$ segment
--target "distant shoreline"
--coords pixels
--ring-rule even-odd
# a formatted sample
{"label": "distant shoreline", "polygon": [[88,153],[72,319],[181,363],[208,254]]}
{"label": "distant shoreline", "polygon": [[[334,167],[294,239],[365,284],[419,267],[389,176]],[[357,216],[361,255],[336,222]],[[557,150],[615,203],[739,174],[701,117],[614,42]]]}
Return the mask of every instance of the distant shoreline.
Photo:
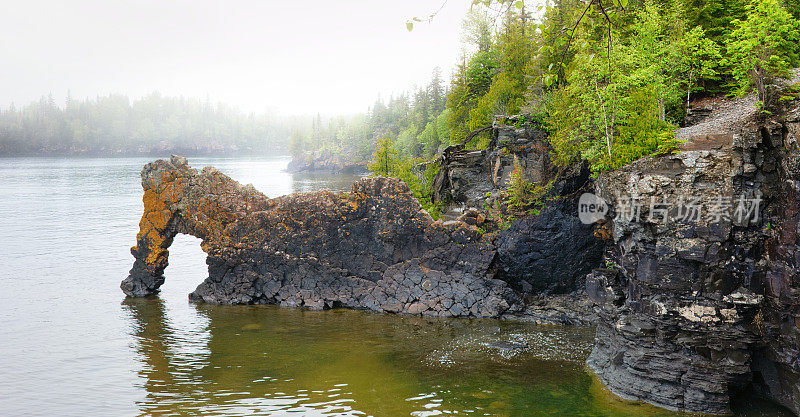
{"label": "distant shoreline", "polygon": [[282,150],[278,149],[274,150],[254,151],[250,150],[246,151],[204,151],[173,149],[168,150],[141,152],[94,151],[78,152],[31,152],[9,153],[0,153],[0,158],[6,159],[11,158],[20,158],[24,157],[29,158],[35,157],[50,158],[95,158],[99,157],[108,158],[148,157],[149,158],[168,157],[173,154],[189,157],[252,157],[281,156],[292,157],[287,150]]}

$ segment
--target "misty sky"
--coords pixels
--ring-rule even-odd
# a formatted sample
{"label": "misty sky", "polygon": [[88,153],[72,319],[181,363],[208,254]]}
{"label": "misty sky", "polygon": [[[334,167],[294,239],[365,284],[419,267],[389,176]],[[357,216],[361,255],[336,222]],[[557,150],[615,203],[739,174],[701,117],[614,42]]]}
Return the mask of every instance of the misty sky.
{"label": "misty sky", "polygon": [[406,19],[425,16],[442,6],[442,0],[338,0],[334,1],[254,0],[152,0],[130,1],[98,0],[6,0],[0,13],[0,106],[23,105],[51,92],[61,105],[69,88],[74,98],[92,97],[98,94],[123,93],[135,98],[156,90],[165,94],[204,97],[238,106],[244,110],[259,112],[271,107],[283,114],[339,114],[365,111],[380,92],[383,97],[428,83],[433,66],[441,66],[444,77],[448,77],[460,56],[460,23],[469,8],[469,0],[448,0],[432,23],[418,24],[410,34],[405,28]]}

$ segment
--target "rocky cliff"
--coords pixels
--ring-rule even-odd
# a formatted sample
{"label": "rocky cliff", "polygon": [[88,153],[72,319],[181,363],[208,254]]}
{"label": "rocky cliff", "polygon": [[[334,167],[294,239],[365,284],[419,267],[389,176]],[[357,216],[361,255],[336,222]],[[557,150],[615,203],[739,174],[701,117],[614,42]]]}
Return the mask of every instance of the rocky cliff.
{"label": "rocky cliff", "polygon": [[[597,304],[600,316],[595,347],[588,364],[612,391],[624,398],[642,400],[670,409],[719,414],[730,413],[730,399],[742,391],[754,389],[800,414],[800,252],[798,248],[800,177],[800,107],[796,100],[770,117],[750,112],[746,118],[716,126],[712,133],[693,134],[681,153],[637,161],[617,171],[601,175],[596,182],[597,193],[612,205],[610,229],[614,238],[606,253],[608,268],[595,270],[587,279],[587,292]],[[692,128],[690,132],[702,132],[703,128]]]}
{"label": "rocky cliff", "polygon": [[[545,183],[556,177],[557,170],[550,161],[547,133],[537,125],[529,123],[523,123],[523,119],[517,116],[495,118],[490,131],[491,139],[486,149],[476,150],[466,149],[464,145],[455,145],[445,148],[439,160],[441,168],[434,180],[432,201],[441,205],[445,216],[457,216],[471,208],[482,210],[486,202],[496,199],[500,191],[506,187],[516,161],[529,181],[536,183]],[[583,184],[588,178],[588,172],[585,177],[580,179]]]}
{"label": "rocky cliff", "polygon": [[398,180],[380,177],[359,180],[349,193],[319,192],[296,194],[270,199],[249,186],[243,186],[211,167],[198,171],[190,167],[184,158],[172,157],[170,161],[160,160],[145,166],[141,173],[144,209],[136,246],[131,249],[136,262],[121,287],[128,296],[140,297],[155,293],[164,281],[163,273],[168,263],[168,248],[178,232],[202,238],[202,248],[208,255],[208,278],[190,295],[191,299],[212,303],[237,304],[269,303],[318,309],[340,306],[387,312],[443,316],[470,316],[495,317],[519,307],[519,296],[504,282],[493,278],[489,270],[494,256],[493,242],[476,228],[461,222],[435,222],[412,196],[407,186]]}
{"label": "rocky cliff", "polygon": [[[184,158],[174,157],[169,161],[160,160],[143,167],[144,212],[133,253],[136,262],[121,287],[128,296],[144,296],[154,293],[163,282],[170,243],[178,232],[203,238],[202,249],[208,253],[209,277],[190,297],[212,303],[270,303],[319,309],[338,306],[408,314],[493,317],[511,315],[541,322],[565,324],[590,324],[596,317],[582,291],[584,276],[599,264],[603,251],[603,241],[593,235],[593,228],[577,219],[576,196],[592,185],[586,169],[559,177],[552,189],[558,200],[542,209],[542,215],[521,219],[503,231],[488,232],[474,209],[458,211],[459,220],[435,221],[422,209],[403,182],[383,177],[358,180],[350,193],[321,192],[298,194],[270,199],[248,186],[242,186],[209,166],[200,171],[190,168]],[[475,170],[451,154],[439,162],[451,181],[471,189],[483,187],[479,181],[492,182],[495,192],[503,187],[515,160],[526,168],[527,175],[539,182],[556,178],[548,157],[548,150],[541,130],[497,124],[492,131],[498,140],[483,154],[473,180],[461,182],[458,167]],[[476,206],[471,190],[466,203]]]}
{"label": "rocky cliff", "polygon": [[[242,186],[210,167],[198,172],[178,157],[149,164],[142,170],[144,212],[133,253],[136,262],[121,288],[130,296],[149,296],[163,283],[169,245],[178,232],[202,238],[210,275],[191,295],[191,299],[214,303],[272,303],[318,309],[340,306],[386,312],[423,315],[496,317],[509,314],[552,323],[586,323],[594,318],[582,311],[591,298],[598,321],[596,344],[587,364],[615,394],[676,410],[720,414],[729,413],[731,399],[744,391],[755,391],[800,413],[800,279],[798,275],[800,232],[800,105],[795,99],[766,117],[751,111],[733,122],[721,121],[710,112],[703,117],[712,129],[696,125],[681,132],[690,139],[678,154],[646,158],[592,180],[583,166],[563,172],[552,167],[541,130],[495,124],[490,148],[478,152],[450,147],[443,156],[434,191],[456,221],[433,221],[400,181],[384,178],[361,179],[350,193],[314,192],[269,199],[249,186]],[[479,229],[482,205],[496,198],[516,160],[531,181],[552,183],[549,199],[538,215],[526,217],[493,234]],[[611,206],[608,218],[595,227],[581,223],[577,210],[580,195],[592,190]]]}
{"label": "rocky cliff", "polygon": [[[551,184],[536,215],[521,216],[499,232],[495,242],[497,253],[495,260],[496,277],[506,282],[529,302],[529,307],[542,309],[534,312],[540,321],[563,323],[586,322],[593,319],[585,313],[583,285],[586,274],[600,265],[604,247],[603,240],[595,236],[593,226],[582,223],[577,216],[578,199],[581,194],[594,188],[587,166],[578,164],[565,169],[559,169],[550,162],[550,147],[546,133],[541,127],[518,116],[495,118],[491,131],[491,141],[485,150],[468,150],[462,145],[454,145],[445,149],[440,159],[440,169],[433,183],[433,200],[443,206],[443,217],[456,218],[474,211],[480,212],[502,200],[513,170],[518,167],[527,181],[539,185]],[[542,311],[549,309],[561,318],[541,317]]]}

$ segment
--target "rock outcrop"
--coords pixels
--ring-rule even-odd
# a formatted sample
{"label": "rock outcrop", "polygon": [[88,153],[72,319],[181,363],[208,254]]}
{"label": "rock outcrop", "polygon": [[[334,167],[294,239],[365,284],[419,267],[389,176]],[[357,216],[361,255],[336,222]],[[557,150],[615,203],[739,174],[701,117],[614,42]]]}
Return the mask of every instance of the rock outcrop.
{"label": "rock outcrop", "polygon": [[[513,315],[540,322],[563,324],[590,324],[596,317],[582,290],[585,275],[600,264],[604,241],[594,236],[592,227],[577,220],[577,195],[593,186],[586,167],[560,172],[550,163],[545,133],[536,127],[513,127],[500,122],[492,128],[493,144],[472,162],[464,160],[460,152],[450,148],[442,159],[437,191],[439,196],[461,196],[459,202],[448,200],[459,220],[433,221],[400,181],[385,178],[363,179],[354,184],[352,193],[315,192],[268,199],[250,186],[242,186],[209,166],[200,172],[190,168],[183,157],[149,164],[141,171],[145,210],[134,250],[135,265],[121,287],[130,297],[153,294],[163,282],[169,246],[176,233],[186,233],[203,238],[202,249],[208,253],[209,277],[192,295],[192,299],[215,303],[270,303],[319,309],[338,306],[387,312],[430,315],[495,317],[501,315]],[[552,182],[553,203],[541,208],[541,215],[518,219],[507,229],[488,234],[481,210],[488,189],[491,198],[498,198],[516,162],[525,170],[526,177],[536,183]]]}
{"label": "rock outcrop", "polygon": [[585,165],[554,179],[554,185],[538,215],[527,216],[512,222],[507,229],[500,231],[495,242],[497,249],[497,278],[504,280],[521,293],[531,295],[556,295],[583,291],[585,276],[601,263],[606,242],[594,234],[594,226],[580,222],[578,215],[578,199],[583,192],[591,191],[593,185]]}
{"label": "rock outcrop", "polygon": [[556,175],[556,168],[550,163],[547,133],[536,125],[524,124],[519,117],[497,117],[490,132],[492,138],[488,147],[482,150],[468,150],[462,145],[451,145],[443,151],[440,162],[441,168],[434,179],[432,200],[443,207],[443,215],[455,217],[471,208],[482,210],[486,202],[495,199],[500,191],[505,188],[517,161],[528,180],[537,183],[546,183]]}
{"label": "rock outcrop", "polygon": [[613,392],[624,398],[641,400],[670,409],[717,414],[730,413],[730,399],[742,390],[755,389],[800,414],[800,247],[800,147],[800,107],[795,100],[791,107],[776,111],[774,116],[752,116],[730,134],[694,136],[678,154],[640,160],[614,172],[601,175],[596,182],[597,193],[613,206],[611,223],[607,225],[614,238],[606,253],[608,268],[595,270],[586,280],[587,292],[596,303],[600,317],[595,347],[587,363]]}
{"label": "rock outcrop", "polygon": [[[495,263],[498,278],[505,281],[532,303],[537,303],[547,295],[544,305],[553,305],[557,299],[569,301],[562,311],[576,310],[574,300],[581,299],[581,293],[568,297],[553,297],[582,291],[584,279],[587,273],[600,265],[604,248],[603,240],[595,236],[593,226],[581,223],[577,214],[577,201],[582,192],[592,191],[593,186],[588,167],[580,165],[560,170],[550,162],[550,148],[546,132],[537,125],[526,122],[520,116],[496,117],[491,132],[492,138],[486,150],[465,150],[461,144],[446,148],[441,158],[441,168],[434,180],[433,199],[443,205],[444,215],[453,217],[465,212],[480,211],[500,198],[515,167],[519,167],[526,180],[538,185],[551,184],[538,215],[521,217],[499,232],[496,240],[497,256]],[[569,323],[576,322],[573,318],[559,321]]]}
{"label": "rock outcrop", "polygon": [[[235,304],[271,303],[315,309],[345,307],[414,315],[493,317],[510,314],[544,322],[585,324],[599,317],[596,344],[587,364],[615,394],[675,410],[719,414],[729,413],[732,397],[752,389],[800,414],[800,103],[794,99],[767,117],[750,112],[732,124],[706,113],[707,126],[684,131],[691,139],[678,154],[643,159],[592,180],[584,166],[561,172],[550,164],[545,133],[533,127],[494,126],[489,149],[471,152],[458,147],[445,150],[433,194],[455,221],[433,221],[401,181],[381,177],[358,180],[349,194],[320,191],[269,199],[251,186],[242,186],[209,166],[198,172],[179,156],[146,165],[142,172],[144,210],[130,274],[120,285],[127,295],[137,297],[154,294],[163,282],[171,241],[179,232],[198,236],[208,257],[209,276],[189,297],[200,302]],[[551,184],[550,200],[537,216],[522,218],[496,234],[478,230],[484,204],[497,198],[516,162],[530,181]],[[577,211],[578,196],[592,190],[611,205],[610,217],[596,228],[580,222]],[[721,134],[709,135],[706,130],[725,125]],[[595,310],[587,313],[587,296]]]}
{"label": "rock outcrop", "polygon": [[330,149],[317,152],[309,152],[294,156],[287,167],[287,171],[295,173],[320,173],[343,174],[359,174],[368,172],[366,160],[353,160],[351,155],[334,154]]}
{"label": "rock outcrop", "polygon": [[462,222],[435,222],[420,206],[403,182],[388,178],[365,178],[355,183],[350,193],[318,192],[294,194],[273,199],[268,198],[249,185],[243,186],[211,167],[198,171],[190,167],[184,158],[172,157],[170,161],[159,160],[144,167],[142,177],[144,211],[136,246],[131,249],[136,262],[121,287],[128,296],[139,297],[153,294],[165,280],[163,274],[168,262],[168,248],[176,234],[183,233],[202,238],[201,247],[207,254],[209,276],[190,296],[192,300],[226,304],[254,304],[269,303],[318,309],[340,306],[387,312],[441,316],[468,316],[495,317],[519,308],[519,297],[504,281],[493,279],[490,269],[495,252],[491,237]]}

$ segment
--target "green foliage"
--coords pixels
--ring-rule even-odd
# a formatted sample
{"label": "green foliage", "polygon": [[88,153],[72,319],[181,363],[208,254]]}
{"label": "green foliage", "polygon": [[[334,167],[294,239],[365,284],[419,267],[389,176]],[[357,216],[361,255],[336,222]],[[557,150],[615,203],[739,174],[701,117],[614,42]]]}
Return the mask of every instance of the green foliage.
{"label": "green foliage", "polygon": [[545,195],[552,187],[553,182],[543,185],[539,184],[535,184],[526,179],[524,171],[516,157],[514,160],[514,169],[510,176],[507,187],[503,192],[505,198],[504,202],[511,213],[525,213],[538,215],[540,209],[543,204],[542,200]]}
{"label": "green foliage", "polygon": [[680,61],[680,70],[685,76],[687,108],[690,104],[690,96],[692,92],[698,92],[703,90],[706,82],[714,82],[720,80],[718,69],[721,64],[722,58],[720,46],[713,40],[707,37],[703,27],[697,26],[685,35],[684,41],[680,44],[684,49]]}
{"label": "green foliage", "polygon": [[769,86],[778,79],[788,77],[790,68],[800,62],[798,42],[800,38],[800,24],[783,6],[780,0],[753,0],[747,7],[746,21],[734,20],[732,23],[735,28],[732,33],[728,44],[729,60],[732,66],[737,88],[735,92],[741,96],[754,89],[758,93],[759,99],[763,104],[769,105],[773,94]]}
{"label": "green foliage", "polygon": [[448,128],[451,134],[450,144],[458,143],[469,134],[480,121],[474,121],[475,114],[473,111],[482,97],[489,91],[492,84],[492,80],[497,70],[497,57],[495,53],[487,51],[480,51],[473,56],[466,65],[460,65],[454,77],[447,97],[448,119]]}
{"label": "green foliage", "polygon": [[526,76],[533,54],[533,44],[526,34],[525,23],[517,20],[514,14],[508,13],[506,19],[503,31],[497,44],[496,48],[499,59],[499,70],[493,78],[488,91],[479,99],[475,108],[470,113],[470,129],[476,129],[490,123],[494,115],[501,114],[517,114],[524,103],[525,93],[528,88],[528,80]]}
{"label": "green foliage", "polygon": [[424,149],[424,155],[429,156],[434,155],[437,151],[441,143],[437,133],[435,121],[427,124],[425,128],[419,136],[418,141],[423,145]]}
{"label": "green foliage", "polygon": [[418,154],[419,144],[417,137],[418,128],[415,123],[411,123],[402,130],[397,137],[396,144],[399,152],[408,155],[414,155]]}
{"label": "green foliage", "polygon": [[595,172],[614,169],[639,158],[658,152],[669,152],[675,145],[674,128],[668,121],[669,110],[680,106],[681,86],[684,82],[684,71],[692,71],[691,66],[681,66],[690,48],[683,46],[682,29],[679,25],[671,25],[670,16],[654,3],[648,1],[624,34],[612,30],[611,34],[620,40],[611,48],[607,33],[596,39],[592,33],[579,39],[585,45],[575,56],[567,76],[567,84],[556,92],[547,120],[554,129],[551,141],[554,151],[554,162],[563,166],[572,163],[578,158],[587,159]]}
{"label": "green foliage", "polygon": [[494,23],[488,12],[486,10],[478,8],[473,8],[464,20],[462,27],[462,34],[461,38],[463,43],[473,46],[480,52],[488,52],[492,46],[492,34]]}
{"label": "green foliage", "polygon": [[545,198],[555,182],[551,181],[546,184],[536,184],[529,181],[525,176],[524,171],[516,157],[514,163],[514,168],[504,189],[499,194],[498,198],[492,199],[492,193],[487,193],[483,208],[487,218],[501,230],[506,229],[520,216],[531,215],[539,215],[546,202]]}
{"label": "green foliage", "polygon": [[727,55],[726,46],[734,27],[731,22],[738,19],[742,21],[745,17],[746,7],[749,0],[679,0],[677,6],[681,13],[680,17],[685,23],[685,27],[690,28],[700,27],[704,32],[706,38],[719,46],[721,56],[694,61],[699,65],[706,63],[716,64],[718,76],[706,78],[697,78],[692,84],[698,86],[697,90],[694,87],[691,93],[707,92],[711,94],[724,94],[729,92],[729,86],[732,75],[732,68],[724,59]]}
{"label": "green foliage", "polygon": [[796,100],[800,98],[800,83],[796,83],[788,86],[781,92],[781,96],[778,101],[781,102],[788,102]]}
{"label": "green foliage", "polygon": [[[647,155],[671,152],[679,145],[673,134],[695,95],[722,93],[731,79],[736,79],[738,92],[770,83],[798,64],[797,20],[790,15],[799,13],[797,3],[780,0],[740,0],[649,0],[600,2],[581,0],[562,0],[546,4],[540,21],[534,23],[524,12],[524,2],[517,8],[509,0],[480,0],[472,3],[478,7],[499,7],[504,11],[501,29],[492,34],[491,48],[482,47],[467,58],[454,75],[448,101],[451,143],[459,142],[471,131],[492,121],[495,115],[524,111],[535,115],[549,132],[554,162],[563,166],[586,158],[595,172],[616,168]],[[480,148],[489,142],[486,137],[478,137],[469,147]],[[791,99],[791,95],[784,95],[783,101]]]}
{"label": "green foliage", "polygon": [[368,168],[374,175],[378,175],[398,178],[406,183],[414,196],[428,213],[435,218],[439,217],[440,207],[431,203],[433,180],[439,170],[438,164],[433,162],[427,162],[420,158],[415,158],[398,152],[394,142],[387,138],[380,141],[373,156]]}
{"label": "green foliage", "polygon": [[[730,92],[731,80],[740,94],[755,86],[768,85],[798,64],[797,3],[785,0],[638,0],[634,1],[558,0],[541,5],[534,14],[522,0],[476,0],[464,26],[465,55],[450,81],[445,112],[428,110],[417,93],[406,108],[408,115],[392,126],[388,136],[396,139],[401,157],[430,157],[447,144],[461,143],[473,130],[491,124],[497,115],[525,113],[514,125],[537,126],[548,130],[554,163],[563,166],[585,159],[595,172],[615,169],[644,156],[673,152],[679,144],[673,135],[693,97]],[[533,190],[518,176],[510,190],[508,206],[518,207]],[[471,149],[487,147],[492,135],[484,132],[466,146]],[[779,99],[785,101],[796,99],[797,94],[785,92]]]}
{"label": "green foliage", "polygon": [[368,165],[368,169],[376,175],[389,176],[397,170],[398,161],[397,156],[397,150],[391,139],[385,138],[380,140],[373,156],[372,160]]}
{"label": "green foliage", "polygon": [[[454,75],[448,99],[447,107],[449,111],[448,124],[451,135],[450,144],[459,143],[473,131],[491,123],[496,114],[517,114],[525,102],[525,96],[532,78],[529,74],[534,52],[535,44],[532,35],[535,31],[527,14],[523,13],[524,8],[507,8],[504,14],[502,28],[493,35],[491,46],[474,40],[479,38],[485,41],[487,37],[484,29],[482,37],[474,36],[469,38],[478,43],[478,51],[471,55]],[[484,148],[490,140],[490,134],[483,134],[476,137],[473,143],[467,145],[472,148]]]}
{"label": "green foliage", "polygon": [[498,65],[498,58],[495,53],[491,51],[485,52],[478,52],[471,58],[465,69],[465,81],[467,88],[467,101],[475,101],[488,92],[492,82],[492,78],[496,73]]}
{"label": "green foliage", "polygon": [[506,213],[505,206],[501,201],[495,200],[490,202],[488,201],[484,202],[483,208],[489,220],[496,225],[500,230],[504,230],[510,227],[512,223],[516,220],[516,216],[512,214]]}
{"label": "green foliage", "polygon": [[448,144],[450,136],[450,132],[447,126],[447,120],[449,112],[450,111],[446,110],[441,113],[432,121],[428,123],[418,137],[418,141],[423,147],[423,156],[428,157],[432,157],[436,155],[443,146]]}
{"label": "green foliage", "polygon": [[800,2],[799,2],[792,0],[785,0],[784,4],[789,12],[792,14],[795,19],[800,20]]}

